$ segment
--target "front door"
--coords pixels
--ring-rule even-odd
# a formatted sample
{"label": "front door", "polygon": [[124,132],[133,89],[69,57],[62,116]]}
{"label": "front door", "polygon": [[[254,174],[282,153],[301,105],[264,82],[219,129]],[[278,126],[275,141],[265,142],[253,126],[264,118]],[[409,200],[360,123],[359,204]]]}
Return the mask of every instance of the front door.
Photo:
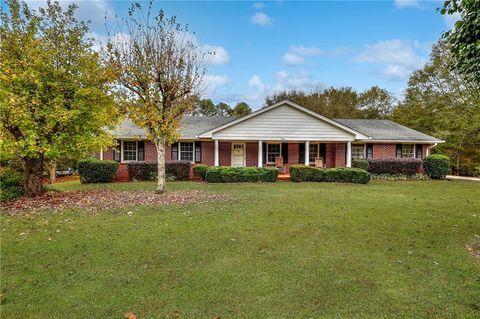
{"label": "front door", "polygon": [[245,144],[243,143],[233,143],[232,146],[232,166],[235,167],[244,167],[245,165]]}

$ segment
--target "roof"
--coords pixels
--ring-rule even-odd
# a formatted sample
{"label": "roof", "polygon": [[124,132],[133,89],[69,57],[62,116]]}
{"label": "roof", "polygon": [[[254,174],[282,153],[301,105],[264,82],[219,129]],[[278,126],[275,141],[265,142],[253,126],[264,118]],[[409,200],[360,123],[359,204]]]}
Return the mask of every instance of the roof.
{"label": "roof", "polygon": [[370,137],[371,140],[378,141],[398,141],[427,142],[437,143],[443,141],[396,123],[389,120],[356,119],[336,119],[334,120],[344,125],[361,132]]}
{"label": "roof", "polygon": [[[235,119],[231,117],[203,116],[185,116],[182,120],[180,131],[180,135],[182,139],[196,139],[199,134],[225,124]],[[118,138],[146,138],[148,134],[146,129],[140,128],[129,119],[125,119],[113,130],[112,134]]]}

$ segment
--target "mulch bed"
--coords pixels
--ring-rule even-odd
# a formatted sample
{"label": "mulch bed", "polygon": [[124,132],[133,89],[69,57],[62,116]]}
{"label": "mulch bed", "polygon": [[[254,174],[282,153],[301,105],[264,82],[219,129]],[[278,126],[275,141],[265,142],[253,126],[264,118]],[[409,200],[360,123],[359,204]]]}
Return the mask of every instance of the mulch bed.
{"label": "mulch bed", "polygon": [[53,192],[49,192],[37,197],[23,197],[7,202],[1,203],[0,207],[3,212],[9,215],[34,212],[45,209],[55,210],[80,209],[90,211],[105,209],[118,208],[126,206],[145,205],[180,204],[189,203],[202,203],[216,201],[223,201],[228,200],[228,196],[224,194],[215,194],[198,191],[188,191],[168,192],[165,194],[157,194],[153,192],[143,191],[116,191],[105,189],[103,190],[77,191]]}

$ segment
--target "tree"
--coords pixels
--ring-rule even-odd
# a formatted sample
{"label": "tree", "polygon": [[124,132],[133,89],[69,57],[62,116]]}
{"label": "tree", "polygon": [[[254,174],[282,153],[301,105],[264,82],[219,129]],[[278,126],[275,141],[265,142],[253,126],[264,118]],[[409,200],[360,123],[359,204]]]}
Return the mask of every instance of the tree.
{"label": "tree", "polygon": [[15,0],[7,0],[8,12],[1,8],[0,16],[0,140],[3,156],[17,157],[21,160],[25,177],[24,189],[27,195],[34,196],[43,193],[42,178],[45,161],[54,161],[62,156],[73,155],[82,156],[91,151],[96,150],[112,141],[105,128],[114,122],[115,110],[112,96],[108,94],[109,88],[107,71],[100,66],[98,54],[92,51],[92,42],[85,38],[88,31],[87,23],[75,19],[75,11],[77,7],[73,4],[64,11],[57,2],[53,3],[48,0],[46,9],[41,8],[38,13],[29,9],[26,3]]}
{"label": "tree", "polygon": [[216,105],[216,115],[219,116],[226,117],[231,116],[231,115],[233,111],[230,106],[227,103],[221,102],[217,104]]}
{"label": "tree", "polygon": [[480,83],[480,1],[476,0],[446,0],[440,12],[444,15],[449,15],[456,14],[460,15],[460,19],[456,21],[453,29],[444,33],[443,36],[450,44],[450,48],[453,58],[452,65],[461,73],[467,77],[471,77],[473,81]]}
{"label": "tree", "polygon": [[409,80],[404,99],[394,111],[393,116],[394,120],[419,131],[445,139],[446,143],[437,145],[434,151],[449,155],[455,173],[473,174],[476,167],[480,168],[480,88],[478,84],[470,80],[450,67],[452,59],[448,43],[441,41],[433,47],[430,61],[425,67],[414,72]]}
{"label": "tree", "polygon": [[391,117],[394,106],[394,98],[392,94],[385,89],[382,89],[376,86],[374,86],[369,89],[361,93],[359,97],[359,104],[358,106],[362,113],[361,117],[367,119],[387,119]]}
{"label": "tree", "polygon": [[203,99],[199,101],[198,101],[193,112],[193,115],[208,116],[213,116],[217,115],[217,109],[211,99]]}
{"label": "tree", "polygon": [[236,117],[241,117],[250,114],[252,111],[248,104],[245,102],[240,102],[236,104],[231,113],[231,116]]}
{"label": "tree", "polygon": [[158,171],[157,192],[161,193],[165,191],[165,144],[175,142],[178,138],[178,131],[182,117],[187,114],[191,113],[201,93],[203,80],[206,73],[207,54],[198,47],[189,29],[178,23],[176,17],[167,18],[162,10],[154,17],[152,13],[152,2],[150,2],[146,12],[139,3],[133,3],[128,11],[128,17],[118,22],[115,36],[110,35],[105,55],[108,62],[117,71],[116,76],[117,88],[125,96],[124,111],[137,125],[146,129],[157,150]]}

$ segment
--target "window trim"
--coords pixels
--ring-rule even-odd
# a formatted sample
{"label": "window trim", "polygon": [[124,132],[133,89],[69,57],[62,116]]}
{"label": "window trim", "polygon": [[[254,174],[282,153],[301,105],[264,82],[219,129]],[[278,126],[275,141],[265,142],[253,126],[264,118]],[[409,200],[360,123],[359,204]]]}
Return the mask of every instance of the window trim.
{"label": "window trim", "polygon": [[[121,163],[136,162],[138,161],[138,140],[121,140]],[[135,142],[135,160],[125,160],[124,157],[125,148],[124,146],[124,142]]]}
{"label": "window trim", "polygon": [[275,164],[275,161],[271,162],[269,162],[269,153],[270,151],[269,146],[272,145],[279,145],[279,149],[278,156],[282,156],[282,143],[280,142],[267,142],[266,147],[266,164]]}
{"label": "window trim", "polygon": [[[400,144],[402,145],[401,150],[401,158],[416,158],[416,149],[415,144]],[[412,151],[411,155],[413,156],[408,157],[403,154],[405,154],[404,151],[404,147],[406,146],[412,146]]]}
{"label": "window trim", "polygon": [[[351,151],[351,160],[360,160],[367,159],[366,148],[366,144],[364,143],[357,143],[353,144],[352,142]],[[362,153],[362,157],[360,158],[354,158],[353,153],[354,146],[355,147],[359,147],[357,146],[362,146],[363,150]]]}
{"label": "window trim", "polygon": [[177,160],[181,160],[182,154],[181,145],[184,144],[192,144],[192,160],[185,160],[188,161],[191,163],[195,163],[195,141],[192,141],[186,140],[184,141],[178,141],[178,156]]}
{"label": "window trim", "polygon": [[[310,165],[314,165],[315,161],[315,158],[320,157],[321,157],[320,150],[320,142],[310,142],[309,145],[309,161]],[[316,147],[317,152],[316,153],[314,157],[313,155],[313,161],[312,158],[312,153],[310,149],[314,144]]]}

